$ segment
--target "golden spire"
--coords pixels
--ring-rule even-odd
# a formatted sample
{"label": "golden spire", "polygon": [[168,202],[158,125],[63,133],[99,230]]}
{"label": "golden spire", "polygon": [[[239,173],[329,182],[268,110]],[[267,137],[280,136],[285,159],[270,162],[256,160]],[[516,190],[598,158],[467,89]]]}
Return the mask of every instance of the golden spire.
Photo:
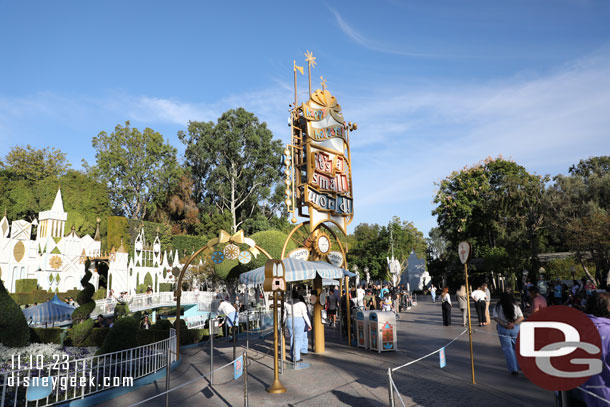
{"label": "golden spire", "polygon": [[297,66],[296,64],[296,60],[293,60],[294,81],[294,108],[296,108],[298,102],[297,93],[297,69],[303,76],[304,72],[304,68],[301,66]]}
{"label": "golden spire", "polygon": [[305,59],[307,63],[308,61],[308,70],[309,90],[309,95],[311,95],[311,67],[315,67],[316,63],[315,61],[316,59],[311,52],[307,50],[308,51],[304,54],[306,57]]}
{"label": "golden spire", "polygon": [[326,84],[327,80],[322,77],[324,76],[320,76],[321,82],[321,86],[323,91],[327,90],[326,89]]}

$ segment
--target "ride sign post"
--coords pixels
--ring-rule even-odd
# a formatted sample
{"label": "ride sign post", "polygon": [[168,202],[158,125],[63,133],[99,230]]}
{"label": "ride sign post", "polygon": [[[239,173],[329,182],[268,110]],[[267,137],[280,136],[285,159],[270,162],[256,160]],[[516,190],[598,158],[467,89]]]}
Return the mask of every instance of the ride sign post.
{"label": "ride sign post", "polygon": [[468,279],[468,269],[467,264],[471,257],[472,253],[472,248],[470,243],[466,241],[459,243],[458,248],[458,252],[461,263],[464,264],[465,280],[466,291],[467,301],[467,307],[468,327],[469,337],[470,355],[471,363],[472,383],[476,384],[475,378],[474,365],[473,349],[472,336],[471,313],[470,302],[470,291]]}

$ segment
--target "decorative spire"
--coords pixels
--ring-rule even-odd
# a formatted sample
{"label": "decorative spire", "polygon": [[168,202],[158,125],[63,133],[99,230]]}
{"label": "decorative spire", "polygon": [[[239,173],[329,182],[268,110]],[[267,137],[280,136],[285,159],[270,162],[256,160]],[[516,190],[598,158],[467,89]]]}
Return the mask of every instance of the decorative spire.
{"label": "decorative spire", "polygon": [[307,63],[308,61],[308,72],[309,90],[309,94],[311,97],[311,68],[316,66],[316,64],[315,59],[317,58],[313,56],[312,52],[308,51],[305,54],[306,58],[305,59]]}
{"label": "decorative spire", "polygon": [[101,241],[100,234],[100,225],[101,219],[98,217],[96,220],[96,229],[94,239],[94,241]]}
{"label": "decorative spire", "polygon": [[61,191],[58,187],[58,189],[51,211],[57,213],[64,213],[63,201],[61,193]]}

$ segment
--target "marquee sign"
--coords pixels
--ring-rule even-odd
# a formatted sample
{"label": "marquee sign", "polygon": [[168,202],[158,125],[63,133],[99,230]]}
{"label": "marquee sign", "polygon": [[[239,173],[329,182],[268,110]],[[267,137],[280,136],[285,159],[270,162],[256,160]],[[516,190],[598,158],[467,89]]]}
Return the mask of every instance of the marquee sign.
{"label": "marquee sign", "polygon": [[[291,111],[292,142],[284,152],[286,160],[286,202],[289,212],[294,214],[297,209],[300,216],[309,217],[312,231],[321,223],[330,222],[335,224],[345,233],[353,218],[353,197],[351,159],[349,143],[349,133],[357,128],[356,124],[346,123],[337,100],[326,88],[326,80],[322,80],[322,88],[311,92],[311,78],[309,100],[298,105],[296,99],[296,72],[302,69],[295,64],[295,102]],[[314,58],[308,58],[310,72]],[[296,217],[291,220],[296,223]]]}

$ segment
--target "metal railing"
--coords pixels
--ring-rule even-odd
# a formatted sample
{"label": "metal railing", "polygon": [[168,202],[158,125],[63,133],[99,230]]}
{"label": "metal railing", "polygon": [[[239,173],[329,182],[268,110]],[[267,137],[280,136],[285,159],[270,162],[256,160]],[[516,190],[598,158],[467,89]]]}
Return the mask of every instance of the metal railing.
{"label": "metal railing", "polygon": [[[81,399],[92,394],[116,387],[123,386],[133,386],[133,382],[137,379],[159,371],[175,360],[176,344],[175,330],[170,328],[170,333],[168,338],[158,342],[125,350],[81,359],[66,361],[60,360],[54,363],[18,369],[0,374],[0,406],[26,407],[31,406],[41,407],[50,406],[76,399]],[[31,400],[34,388],[45,388],[49,389],[42,399]]]}
{"label": "metal railing", "polygon": [[[92,313],[92,317],[102,314],[113,314],[115,308],[118,303],[127,303],[131,312],[140,311],[152,308],[157,308],[165,306],[171,307],[176,305],[176,303],[173,292],[159,292],[150,294],[142,293],[123,297],[118,299],[114,298],[109,298],[100,300],[96,300],[96,307]],[[200,308],[209,308],[216,294],[211,292],[186,291],[182,293],[181,300],[182,305],[200,304]]]}

